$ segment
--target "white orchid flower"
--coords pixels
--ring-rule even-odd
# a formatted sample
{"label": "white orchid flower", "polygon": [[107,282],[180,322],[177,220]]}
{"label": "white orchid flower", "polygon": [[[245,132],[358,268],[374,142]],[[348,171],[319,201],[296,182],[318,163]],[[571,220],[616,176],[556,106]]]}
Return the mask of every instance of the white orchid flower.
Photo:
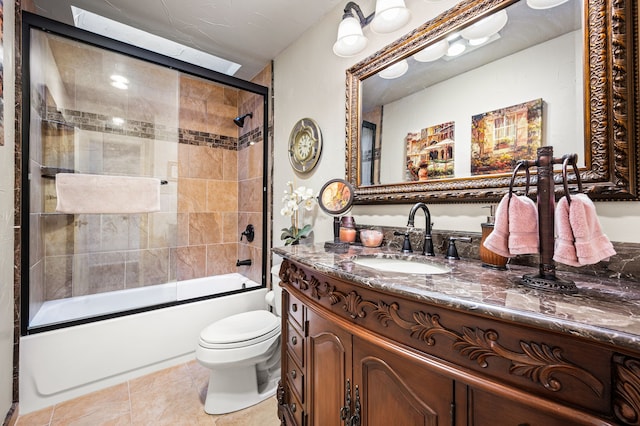
{"label": "white orchid flower", "polygon": [[306,200],[305,200],[303,204],[304,208],[308,211],[312,210],[314,206],[315,202],[315,200],[314,198],[310,198]]}
{"label": "white orchid flower", "polygon": [[288,181],[287,184],[288,189],[285,190],[282,199],[283,206],[280,212],[282,216],[287,216],[291,217],[291,228],[284,228],[281,237],[287,245],[298,242],[302,238],[306,238],[312,230],[311,225],[303,225],[299,216],[300,205],[306,210],[311,211],[317,201],[317,195],[314,195],[313,189],[302,186],[295,189],[292,181]]}

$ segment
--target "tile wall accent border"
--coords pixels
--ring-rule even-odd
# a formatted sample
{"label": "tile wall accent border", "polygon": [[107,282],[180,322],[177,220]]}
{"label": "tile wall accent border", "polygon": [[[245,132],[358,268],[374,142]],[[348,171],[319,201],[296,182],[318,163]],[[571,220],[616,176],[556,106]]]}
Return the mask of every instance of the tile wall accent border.
{"label": "tile wall accent border", "polygon": [[250,146],[252,142],[260,142],[263,138],[261,129],[255,129],[251,130],[239,138],[181,128],[175,129],[160,124],[134,120],[125,120],[122,125],[114,125],[112,116],[67,109],[58,109],[52,106],[47,106],[45,116],[49,125],[57,127],[75,127],[84,130],[158,140],[173,141],[177,139],[179,143],[231,150],[238,150]]}
{"label": "tile wall accent border", "polygon": [[225,136],[212,134],[207,132],[189,130],[180,128],[179,131],[179,143],[202,146],[206,146],[212,148],[219,148],[231,150],[238,150],[238,139],[234,137]]}
{"label": "tile wall accent border", "polygon": [[253,143],[259,142],[263,140],[262,131],[258,128],[251,130],[245,134],[240,137],[238,147],[239,149],[243,149],[249,147]]}

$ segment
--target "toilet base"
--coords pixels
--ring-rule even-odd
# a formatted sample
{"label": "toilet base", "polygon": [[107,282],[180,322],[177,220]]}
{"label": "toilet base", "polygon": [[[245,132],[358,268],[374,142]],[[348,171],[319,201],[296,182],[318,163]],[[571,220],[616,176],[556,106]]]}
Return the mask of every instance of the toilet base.
{"label": "toilet base", "polygon": [[245,367],[227,368],[220,370],[213,370],[210,375],[209,383],[204,408],[205,412],[209,414],[224,414],[243,409],[261,402],[275,395],[278,381],[280,379],[279,368],[270,374],[259,383],[255,366]]}

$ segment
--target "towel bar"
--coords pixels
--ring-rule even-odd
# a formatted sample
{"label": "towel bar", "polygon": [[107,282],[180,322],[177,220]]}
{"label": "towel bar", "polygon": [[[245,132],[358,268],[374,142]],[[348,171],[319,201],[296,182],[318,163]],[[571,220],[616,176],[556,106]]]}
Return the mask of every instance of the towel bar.
{"label": "towel bar", "polygon": [[[554,212],[555,198],[553,172],[554,164],[563,164],[563,181],[567,197],[568,194],[567,174],[566,170],[568,165],[573,165],[579,187],[579,191],[583,191],[577,167],[577,154],[571,154],[558,158],[553,158],[553,146],[538,147],[536,161],[524,160],[518,163],[519,167],[522,162],[527,171],[531,167],[537,167],[537,194],[539,241],[539,271],[537,275],[525,274],[520,281],[524,285],[535,288],[571,294],[578,291],[574,282],[556,277],[556,266],[553,259],[554,253]],[[512,186],[518,167],[516,167],[512,179]]]}
{"label": "towel bar", "polygon": [[[43,178],[54,179],[58,173],[76,173],[76,171],[72,169],[68,169],[55,167],[49,167],[43,166],[45,167],[41,167],[41,175]],[[168,185],[168,180],[160,180],[160,185]]]}

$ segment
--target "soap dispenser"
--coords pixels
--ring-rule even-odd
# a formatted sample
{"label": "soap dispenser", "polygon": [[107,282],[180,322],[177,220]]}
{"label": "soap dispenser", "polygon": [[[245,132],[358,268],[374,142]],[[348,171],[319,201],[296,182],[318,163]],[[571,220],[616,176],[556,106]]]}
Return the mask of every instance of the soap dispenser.
{"label": "soap dispenser", "polygon": [[487,218],[487,222],[481,224],[482,233],[479,250],[479,255],[483,266],[498,269],[506,269],[507,258],[499,255],[491,251],[484,246],[484,242],[494,229],[495,219],[495,205],[485,206],[485,208],[490,208],[490,214]]}

